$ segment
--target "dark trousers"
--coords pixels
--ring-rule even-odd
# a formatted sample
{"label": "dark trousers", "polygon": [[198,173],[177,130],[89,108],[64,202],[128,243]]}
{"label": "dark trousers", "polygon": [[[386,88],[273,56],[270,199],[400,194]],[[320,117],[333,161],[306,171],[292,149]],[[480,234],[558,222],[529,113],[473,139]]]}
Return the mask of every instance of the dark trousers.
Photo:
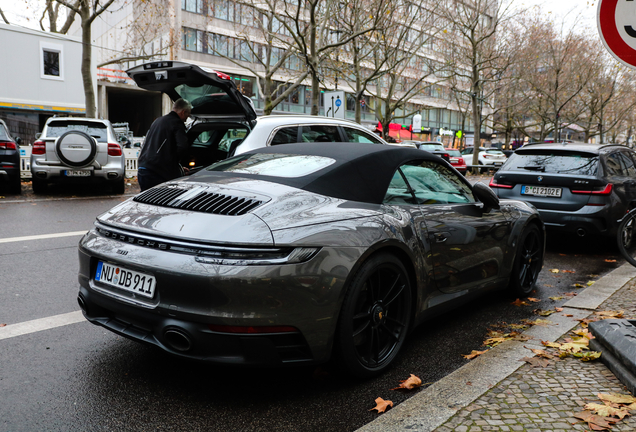
{"label": "dark trousers", "polygon": [[138,181],[140,188],[142,192],[153,187],[166,181],[163,177],[158,175],[154,172],[148,169],[140,168],[138,171]]}

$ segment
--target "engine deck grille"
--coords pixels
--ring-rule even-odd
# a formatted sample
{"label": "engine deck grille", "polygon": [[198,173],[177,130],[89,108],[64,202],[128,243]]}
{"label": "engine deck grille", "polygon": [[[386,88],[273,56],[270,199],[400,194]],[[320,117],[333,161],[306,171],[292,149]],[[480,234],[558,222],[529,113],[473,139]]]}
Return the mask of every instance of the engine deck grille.
{"label": "engine deck grille", "polygon": [[223,215],[236,216],[243,215],[263,204],[264,201],[246,197],[239,197],[230,195],[208,192],[205,187],[190,189],[182,189],[171,187],[157,187],[142,193],[133,199],[136,203],[137,202],[165,207],[176,208],[200,212]]}

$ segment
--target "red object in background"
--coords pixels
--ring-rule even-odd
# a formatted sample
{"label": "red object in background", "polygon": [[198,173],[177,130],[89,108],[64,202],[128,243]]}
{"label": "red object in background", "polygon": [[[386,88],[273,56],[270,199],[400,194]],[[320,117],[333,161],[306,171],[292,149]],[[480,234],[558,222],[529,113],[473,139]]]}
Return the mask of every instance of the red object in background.
{"label": "red object in background", "polygon": [[449,148],[444,149],[449,152],[450,162],[455,169],[461,173],[465,173],[467,170],[467,166],[464,161],[464,160],[459,153],[458,149]]}

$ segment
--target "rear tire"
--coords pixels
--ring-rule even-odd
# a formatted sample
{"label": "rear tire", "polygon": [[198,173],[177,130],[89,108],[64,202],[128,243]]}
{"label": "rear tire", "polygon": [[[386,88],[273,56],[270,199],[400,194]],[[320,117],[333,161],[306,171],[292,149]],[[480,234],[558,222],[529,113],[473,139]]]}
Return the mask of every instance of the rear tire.
{"label": "rear tire", "polygon": [[37,194],[42,194],[46,193],[47,189],[47,182],[44,180],[39,180],[33,177],[32,182],[32,188],[34,193]]}
{"label": "rear tire", "polygon": [[544,240],[539,229],[536,225],[532,224],[525,228],[520,237],[510,280],[511,293],[515,296],[520,297],[527,297],[535,287],[536,281],[541,270],[543,263],[544,246],[543,244]]}
{"label": "rear tire", "polygon": [[411,286],[405,267],[397,257],[386,253],[380,253],[365,262],[351,281],[346,294],[341,311],[336,336],[336,347],[342,365],[352,374],[359,377],[370,377],[381,373],[388,368],[398,354],[405,341],[411,322]]}

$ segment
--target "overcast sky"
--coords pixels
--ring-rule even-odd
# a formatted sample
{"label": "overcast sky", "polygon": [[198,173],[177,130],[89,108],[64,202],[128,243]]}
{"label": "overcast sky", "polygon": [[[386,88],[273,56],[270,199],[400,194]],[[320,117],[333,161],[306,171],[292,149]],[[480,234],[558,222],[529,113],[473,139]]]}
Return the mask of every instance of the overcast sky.
{"label": "overcast sky", "polygon": [[[569,20],[574,24],[576,17],[580,16],[579,20],[584,24],[595,29],[596,27],[596,17],[598,2],[587,0],[514,0],[520,7],[527,6],[540,6],[545,13],[555,17],[560,22],[559,18],[568,15]],[[24,0],[0,0],[0,6],[10,22],[32,28],[39,28],[38,23],[40,15],[33,10]]]}

